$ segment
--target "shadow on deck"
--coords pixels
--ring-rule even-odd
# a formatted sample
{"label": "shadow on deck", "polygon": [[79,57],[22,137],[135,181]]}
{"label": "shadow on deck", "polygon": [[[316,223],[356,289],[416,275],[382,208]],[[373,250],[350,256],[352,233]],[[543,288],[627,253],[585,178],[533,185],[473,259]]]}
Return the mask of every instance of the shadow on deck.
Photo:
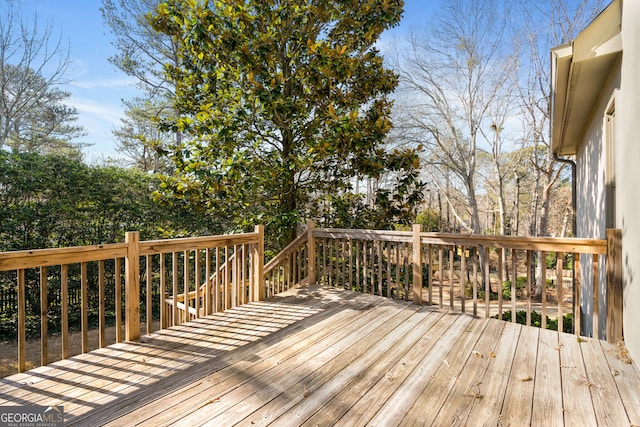
{"label": "shadow on deck", "polygon": [[392,300],[313,285],[293,289],[268,300],[247,305],[142,337],[139,341],[118,344],[0,380],[0,405],[64,405],[66,425],[252,425],[399,425],[403,424],[536,425],[640,425],[640,378],[636,365],[624,363],[618,348],[605,342],[544,330]]}

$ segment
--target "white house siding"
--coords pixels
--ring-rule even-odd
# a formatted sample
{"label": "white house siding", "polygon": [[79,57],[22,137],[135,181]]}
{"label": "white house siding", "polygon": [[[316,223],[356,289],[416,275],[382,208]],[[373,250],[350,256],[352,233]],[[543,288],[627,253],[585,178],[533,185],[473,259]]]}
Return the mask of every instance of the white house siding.
{"label": "white house siding", "polygon": [[[592,114],[576,156],[577,170],[577,206],[576,210],[577,224],[577,237],[606,239],[605,198],[605,183],[606,145],[602,143],[606,138],[606,112],[613,94],[620,86],[620,65],[617,61],[608,77],[604,86],[601,90],[598,101]],[[583,275],[580,303],[582,310],[582,326],[585,333],[591,336],[593,329],[593,283],[588,274]],[[605,267],[606,261],[604,257],[600,257],[600,272],[598,280],[599,288],[599,329],[601,339],[606,327],[606,274]],[[591,268],[592,256],[582,255],[581,260],[582,268]]]}
{"label": "white house siding", "polygon": [[620,147],[617,167],[618,217],[618,227],[622,229],[624,313],[623,324],[626,345],[636,364],[640,364],[640,295],[640,23],[640,0],[626,0],[623,2],[622,27],[623,59],[621,69],[621,87],[617,111],[618,119],[619,143]]}

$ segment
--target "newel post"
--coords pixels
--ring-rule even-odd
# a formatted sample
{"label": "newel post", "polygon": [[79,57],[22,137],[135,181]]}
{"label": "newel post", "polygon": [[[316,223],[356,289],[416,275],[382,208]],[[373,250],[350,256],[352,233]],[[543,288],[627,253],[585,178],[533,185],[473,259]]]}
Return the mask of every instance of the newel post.
{"label": "newel post", "polygon": [[253,248],[254,270],[253,297],[254,301],[264,300],[266,297],[264,274],[264,225],[255,225],[255,231],[258,235],[258,242]]}
{"label": "newel post", "polygon": [[315,226],[312,221],[307,221],[306,227],[307,229],[308,258],[308,284],[314,284],[316,280],[316,255],[315,248],[316,250],[315,242],[315,238],[313,232]]}
{"label": "newel post", "polygon": [[606,271],[607,289],[606,300],[607,304],[606,331],[607,341],[611,343],[615,343],[623,338],[622,328],[623,316],[623,280],[622,257],[622,231],[619,229],[606,229],[607,243],[607,248]]}
{"label": "newel post", "polygon": [[125,241],[128,247],[125,262],[125,339],[128,341],[135,340],[140,338],[140,285],[139,281],[140,275],[139,255],[140,251],[139,244],[139,232],[126,232]]}
{"label": "newel post", "polygon": [[413,224],[413,256],[412,260],[413,268],[413,302],[418,305],[422,305],[422,262],[421,231],[421,224]]}

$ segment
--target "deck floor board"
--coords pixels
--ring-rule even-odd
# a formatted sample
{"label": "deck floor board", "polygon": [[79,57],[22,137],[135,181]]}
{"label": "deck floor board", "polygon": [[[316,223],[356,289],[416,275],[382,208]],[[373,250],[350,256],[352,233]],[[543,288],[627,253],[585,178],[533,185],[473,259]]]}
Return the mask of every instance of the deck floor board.
{"label": "deck floor board", "polygon": [[239,425],[243,426],[340,425],[349,426],[372,425],[640,425],[640,378],[636,365],[626,363],[617,347],[592,339],[576,340],[575,336],[451,312],[432,306],[423,306],[309,284],[286,292],[265,301],[252,303],[145,336],[135,342],[120,343],[0,380],[0,405],[64,405],[66,425]]}

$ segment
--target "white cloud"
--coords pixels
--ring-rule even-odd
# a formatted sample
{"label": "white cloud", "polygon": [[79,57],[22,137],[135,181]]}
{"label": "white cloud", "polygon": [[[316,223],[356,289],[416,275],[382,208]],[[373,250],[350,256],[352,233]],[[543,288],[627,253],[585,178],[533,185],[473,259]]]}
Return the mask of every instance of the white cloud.
{"label": "white cloud", "polygon": [[110,122],[117,123],[123,115],[123,107],[111,105],[104,103],[100,103],[92,99],[80,98],[72,97],[70,104],[77,108],[80,114],[85,114],[93,116],[103,122]]}
{"label": "white cloud", "polygon": [[108,79],[86,80],[82,81],[79,80],[70,82],[69,85],[84,89],[108,88],[121,87],[129,87],[135,84],[137,80],[131,77],[120,77],[116,78]]}

